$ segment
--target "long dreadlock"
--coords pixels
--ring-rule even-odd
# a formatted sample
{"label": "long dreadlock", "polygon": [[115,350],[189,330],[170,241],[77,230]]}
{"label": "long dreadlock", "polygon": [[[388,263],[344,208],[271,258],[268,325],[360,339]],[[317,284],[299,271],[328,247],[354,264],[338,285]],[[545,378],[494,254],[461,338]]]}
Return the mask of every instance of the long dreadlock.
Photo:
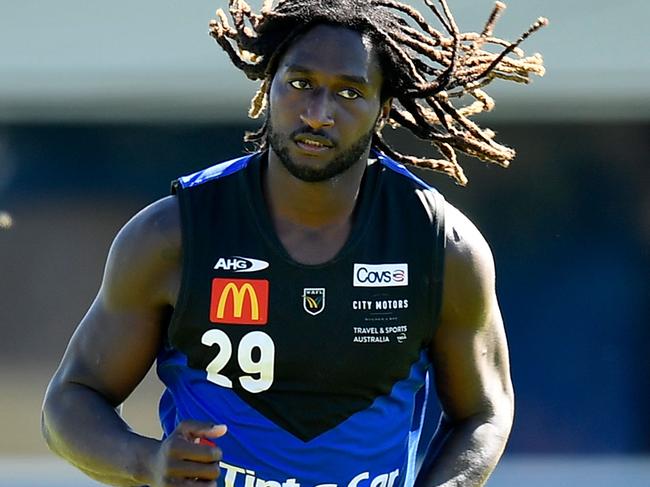
{"label": "long dreadlock", "polygon": [[[434,29],[414,7],[396,0],[281,0],[273,7],[273,0],[264,0],[260,13],[256,14],[244,0],[229,0],[229,9],[232,25],[222,8],[216,11],[217,18],[210,23],[210,34],[249,79],[263,81],[252,100],[248,116],[258,118],[265,110],[270,83],[280,58],[292,41],[311,26],[320,23],[337,25],[355,30],[370,38],[378,54],[384,80],[382,99],[393,97],[393,103],[387,122],[393,129],[401,125],[419,138],[430,142],[442,155],[441,159],[416,157],[399,153],[387,143],[380,126],[374,131],[372,145],[397,161],[442,172],[452,177],[463,186],[468,181],[456,159],[456,150],[505,167],[515,156],[515,150],[494,141],[495,133],[474,123],[469,117],[494,108],[494,100],[482,89],[496,78],[528,84],[530,74],[544,75],[542,55],[525,56],[519,45],[529,36],[547,23],[546,18],[539,18],[513,43],[492,36],[494,27],[506,4],[497,1],[482,31],[461,34],[445,0],[423,0],[441,23],[443,31]],[[257,131],[247,133],[245,140],[256,143],[259,149],[266,149],[267,120]],[[503,47],[500,53],[492,53],[485,49],[490,45]],[[464,103],[468,95],[472,103]]]}

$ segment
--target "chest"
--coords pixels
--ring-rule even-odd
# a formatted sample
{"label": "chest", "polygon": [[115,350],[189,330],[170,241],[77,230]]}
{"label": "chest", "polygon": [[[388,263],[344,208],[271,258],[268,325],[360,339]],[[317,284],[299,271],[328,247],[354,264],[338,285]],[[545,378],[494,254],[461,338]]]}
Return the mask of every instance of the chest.
{"label": "chest", "polygon": [[242,189],[253,187],[255,182],[239,185],[234,178],[230,184],[203,186],[181,195],[183,243],[183,270],[179,298],[169,331],[169,343],[186,354],[191,367],[207,370],[214,382],[252,393],[310,388],[315,392],[335,389],[351,394],[364,394],[370,388],[387,388],[417,360],[419,353],[430,341],[434,326],[435,297],[433,278],[436,256],[435,234],[430,216],[416,195],[396,190],[393,185],[375,185],[376,194],[361,199],[354,228],[342,234],[347,237],[333,258],[320,265],[300,265],[287,253],[265,213],[258,194],[242,200]]}
{"label": "chest", "polygon": [[187,355],[190,366],[205,370],[214,375],[213,382],[253,393],[269,390],[288,391],[300,388],[321,391],[346,391],[351,394],[362,394],[365,388],[386,387],[405,372],[429,341],[433,330],[432,301],[430,268],[421,257],[380,241],[322,266],[302,266],[288,261],[260,239],[220,239],[209,251],[190,256],[192,268],[187,272],[181,289],[183,308],[176,311],[170,332],[171,343]]}
{"label": "chest", "polygon": [[[168,331],[168,345],[185,357],[186,367],[205,374],[205,387],[217,386],[232,391],[255,410],[303,437],[316,435],[375,403],[376,398],[390,395],[396,385],[410,377],[431,340],[435,326],[440,255],[435,220],[418,197],[393,186],[377,187],[377,198],[362,200],[354,227],[335,257],[320,265],[301,265],[286,252],[260,206],[260,197],[241,195],[250,185],[220,184],[180,193],[183,235],[183,269],[179,297]],[[415,392],[420,382],[406,382]]]}

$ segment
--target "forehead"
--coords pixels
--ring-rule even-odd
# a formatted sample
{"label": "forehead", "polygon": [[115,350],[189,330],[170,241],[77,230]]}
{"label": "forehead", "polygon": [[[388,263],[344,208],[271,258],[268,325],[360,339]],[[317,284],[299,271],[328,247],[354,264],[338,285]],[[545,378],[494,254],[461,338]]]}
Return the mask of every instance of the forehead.
{"label": "forehead", "polygon": [[369,42],[358,32],[344,27],[327,25],[316,25],[294,41],[286,51],[279,64],[279,69],[295,66],[301,66],[315,72],[321,72],[334,75],[338,74],[365,78],[372,82],[381,77],[379,63],[376,55]]}

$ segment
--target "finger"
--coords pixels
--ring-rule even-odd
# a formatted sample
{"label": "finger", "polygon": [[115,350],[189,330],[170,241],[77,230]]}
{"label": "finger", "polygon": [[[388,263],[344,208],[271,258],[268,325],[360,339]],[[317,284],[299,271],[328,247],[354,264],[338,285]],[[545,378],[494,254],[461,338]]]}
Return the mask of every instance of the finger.
{"label": "finger", "polygon": [[217,463],[222,460],[222,452],[220,448],[216,446],[200,445],[196,445],[194,449],[185,452],[185,454],[178,457],[184,460],[206,464]]}
{"label": "finger", "polygon": [[202,438],[195,438],[193,443],[207,446],[215,446],[217,445],[213,442],[205,438],[201,437]]}
{"label": "finger", "polygon": [[183,479],[170,480],[166,485],[176,487],[217,487],[217,482],[213,480],[205,480]]}
{"label": "finger", "polygon": [[217,425],[213,425],[213,427],[199,435],[194,435],[204,438],[211,438],[215,439],[224,436],[227,432],[227,426],[223,424],[219,424]]}
{"label": "finger", "polygon": [[224,435],[226,431],[225,425],[217,425],[213,423],[194,420],[184,420],[175,428],[175,433],[180,435],[188,439],[192,439],[196,437],[202,437],[206,436],[215,438]]}
{"label": "finger", "polygon": [[202,463],[211,463],[220,461],[222,457],[222,452],[220,448],[215,445],[207,445],[195,444],[194,441],[189,441],[179,435],[169,440],[168,449],[170,458],[172,458]]}
{"label": "finger", "polygon": [[220,476],[220,471],[218,462],[210,463],[200,463],[188,461],[183,461],[179,462],[175,462],[168,470],[168,477],[176,479],[186,479],[208,481],[216,480]]}

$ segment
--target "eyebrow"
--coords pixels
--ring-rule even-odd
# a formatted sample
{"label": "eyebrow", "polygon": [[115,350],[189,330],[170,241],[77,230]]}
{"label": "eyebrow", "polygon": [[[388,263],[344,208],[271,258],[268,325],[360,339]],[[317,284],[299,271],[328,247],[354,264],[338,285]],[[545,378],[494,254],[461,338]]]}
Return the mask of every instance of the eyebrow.
{"label": "eyebrow", "polygon": [[[369,85],[370,83],[366,77],[362,76],[358,76],[346,74],[336,74],[335,76],[349,82],[361,85]],[[310,74],[315,71],[305,66],[299,65],[294,64],[288,66],[285,70],[295,72],[300,72]]]}

